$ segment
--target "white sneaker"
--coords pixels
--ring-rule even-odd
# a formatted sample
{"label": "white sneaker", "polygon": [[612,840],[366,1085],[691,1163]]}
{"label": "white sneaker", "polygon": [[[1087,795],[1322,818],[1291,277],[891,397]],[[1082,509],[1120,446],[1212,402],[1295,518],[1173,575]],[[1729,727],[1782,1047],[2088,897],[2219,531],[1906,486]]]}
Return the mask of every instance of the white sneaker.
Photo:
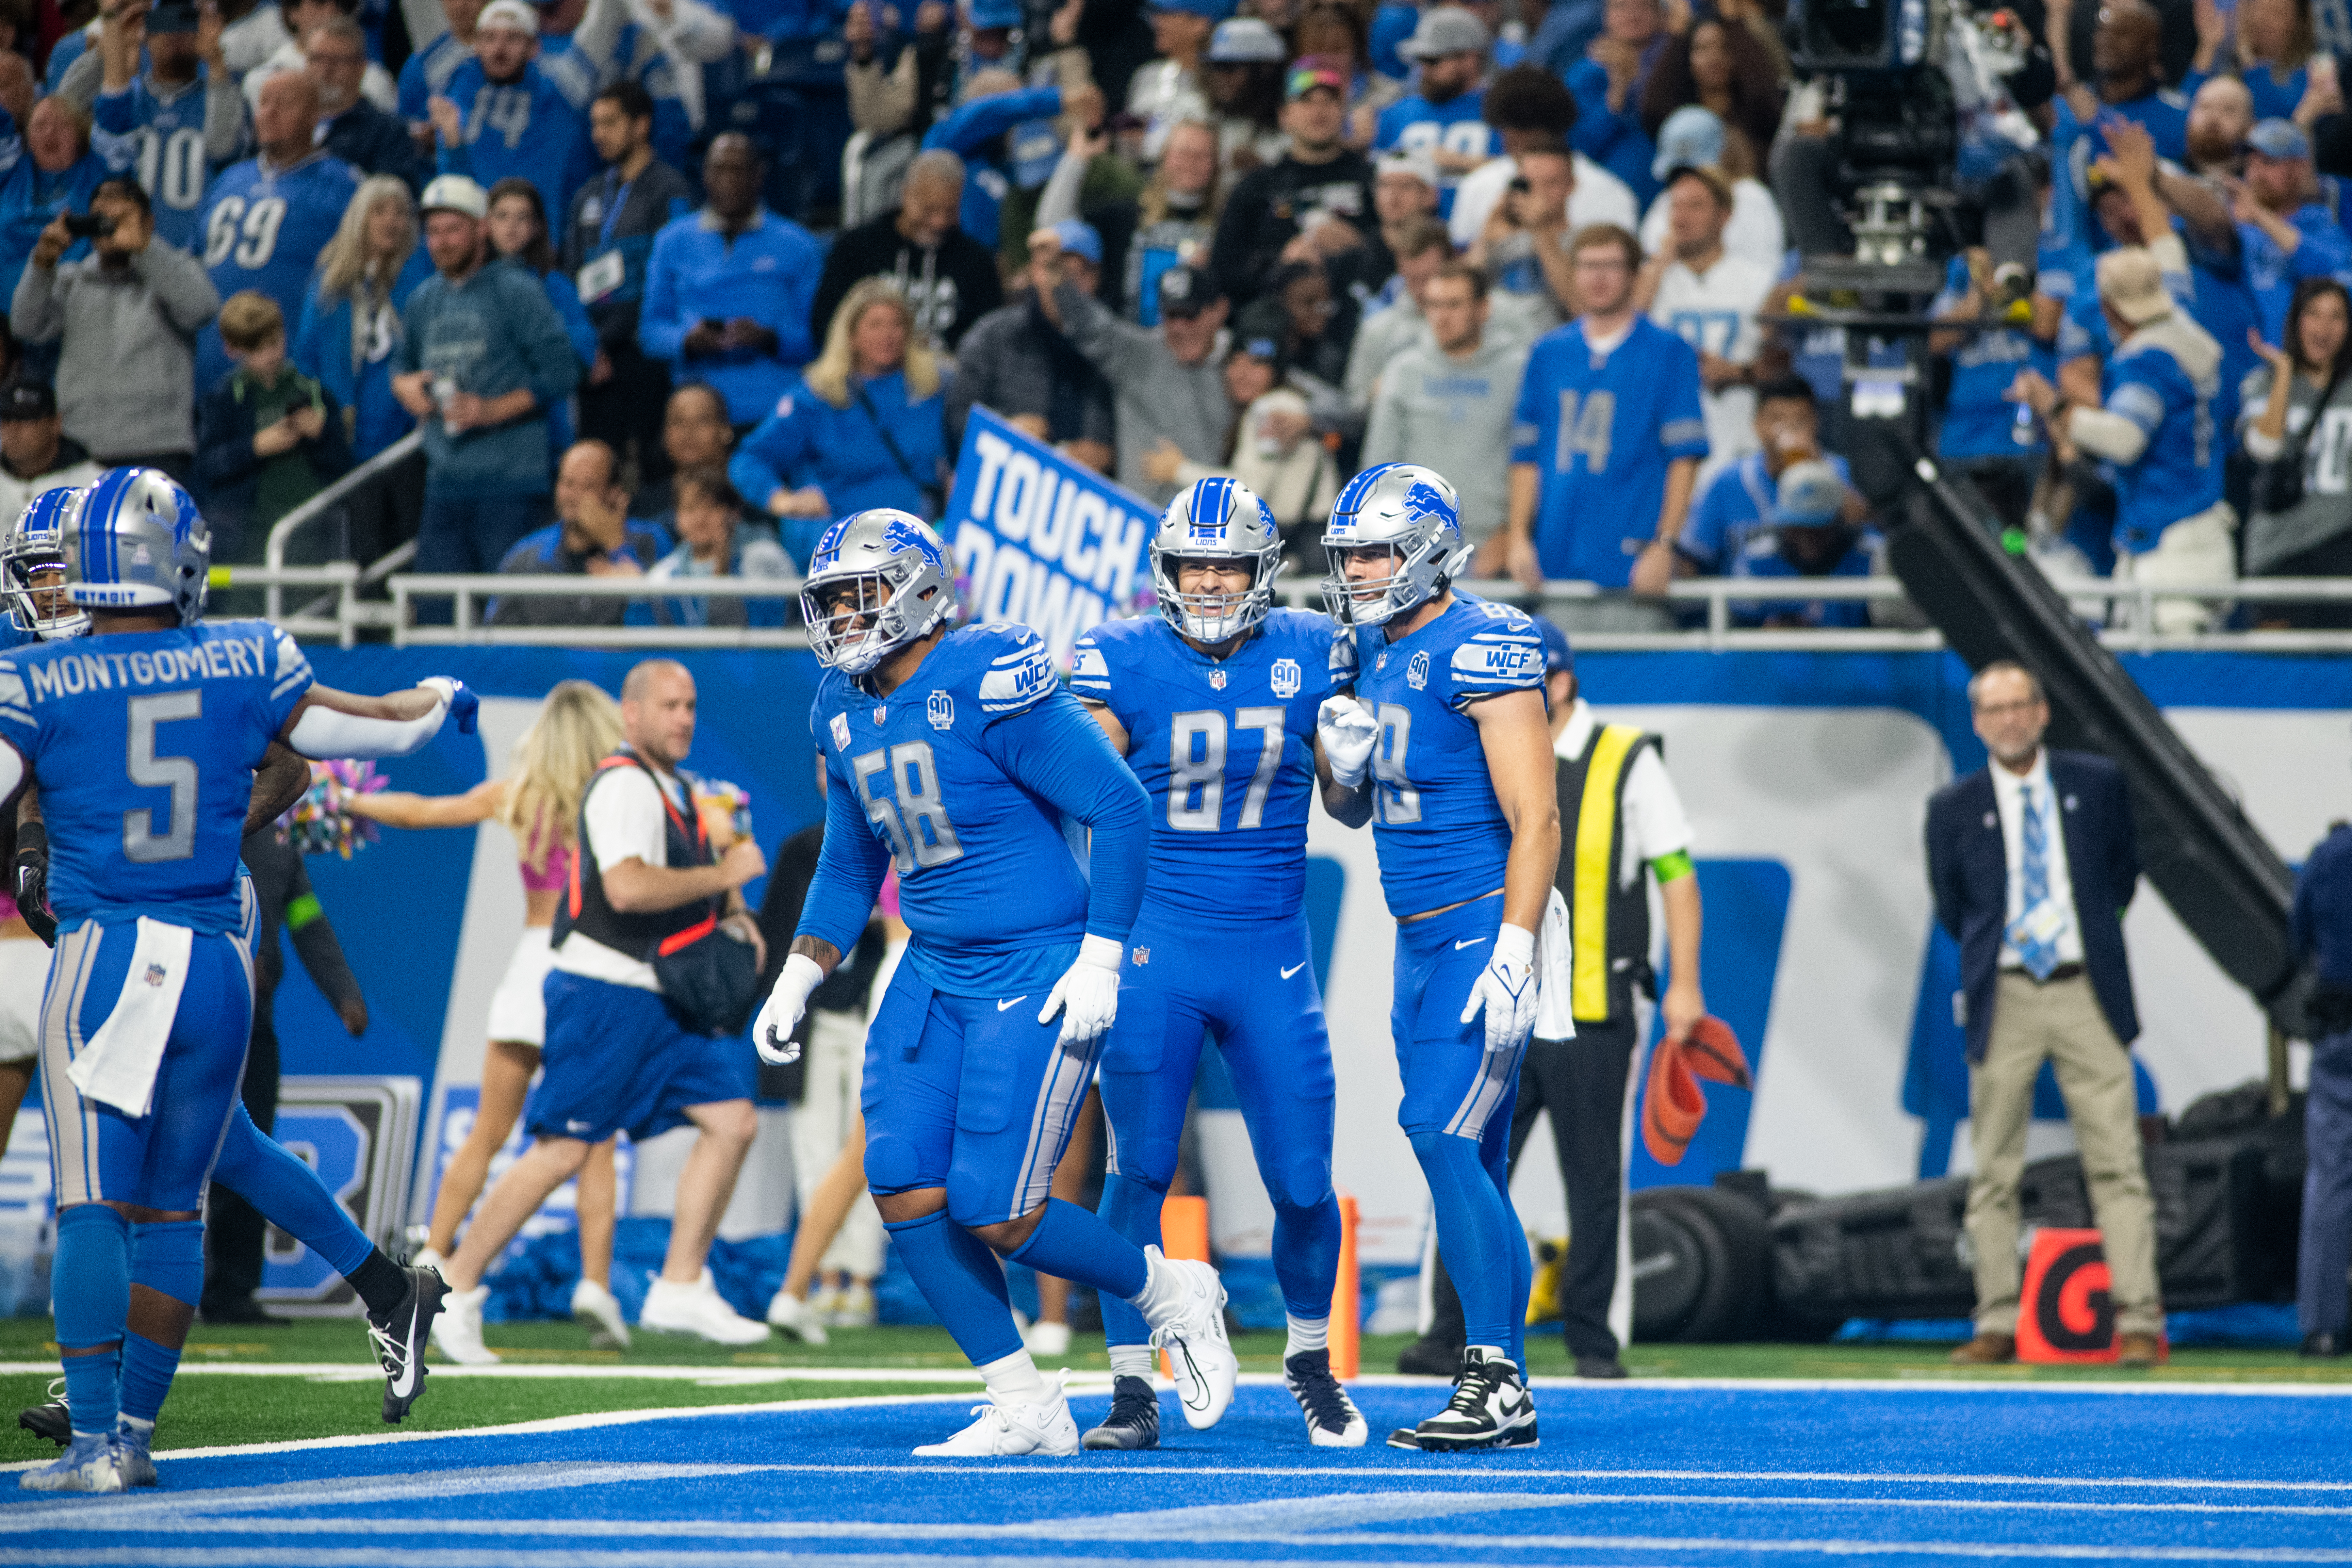
{"label": "white sneaker", "polygon": [[828,1320],[834,1327],[859,1329],[875,1327],[878,1320],[876,1300],[870,1284],[855,1281],[839,1294],[839,1302]]}
{"label": "white sneaker", "polygon": [[1034,1357],[1050,1359],[1066,1357],[1069,1352],[1071,1342],[1071,1331],[1067,1323],[1041,1320],[1031,1324],[1023,1334],[1024,1345]]}
{"label": "white sneaker", "polygon": [[1191,1427],[1202,1431],[1215,1425],[1230,1406],[1239,1367],[1224,1327],[1223,1311],[1227,1297],[1215,1268],[1205,1262],[1166,1259],[1156,1246],[1144,1248],[1155,1277],[1164,1270],[1176,1270],[1177,1304],[1153,1328],[1150,1344],[1166,1352],[1184,1417]]}
{"label": "white sneaker", "polygon": [[1043,1403],[1000,1405],[992,1400],[971,1409],[976,1420],[945,1442],[916,1447],[915,1457],[1014,1457],[1033,1455],[1065,1457],[1080,1452],[1080,1436],[1069,1413],[1059,1376],[1047,1380],[1048,1397]]}
{"label": "white sneaker", "polygon": [[740,1316],[712,1289],[706,1289],[699,1281],[693,1285],[683,1285],[656,1277],[640,1311],[639,1327],[656,1331],[689,1334],[720,1345],[746,1346],[765,1342],[770,1334],[766,1325]]}
{"label": "white sneaker", "polygon": [[574,1320],[590,1328],[592,1349],[628,1349],[632,1341],[618,1301],[605,1286],[583,1277],[577,1284],[571,1299],[570,1312]]}
{"label": "white sneaker", "polygon": [[467,1291],[450,1290],[444,1298],[441,1310],[432,1325],[431,1342],[446,1360],[459,1364],[480,1365],[497,1364],[500,1358],[483,1343],[483,1308],[488,1297],[487,1284],[481,1284]]}
{"label": "white sneaker", "polygon": [[834,1322],[841,1308],[843,1292],[837,1288],[826,1285],[819,1285],[813,1291],[810,1298],[810,1306],[829,1325]]}
{"label": "white sneaker", "polygon": [[827,1344],[828,1335],[823,1321],[810,1301],[795,1296],[781,1287],[768,1304],[765,1321],[790,1336],[814,1347]]}

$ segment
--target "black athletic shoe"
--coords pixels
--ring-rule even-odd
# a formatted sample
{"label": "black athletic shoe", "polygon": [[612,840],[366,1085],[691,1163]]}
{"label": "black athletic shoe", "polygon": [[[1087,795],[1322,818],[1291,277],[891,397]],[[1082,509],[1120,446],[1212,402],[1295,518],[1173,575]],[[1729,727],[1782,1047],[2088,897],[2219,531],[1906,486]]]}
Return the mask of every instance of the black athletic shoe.
{"label": "black athletic shoe", "polygon": [[1575,1375],[1580,1379],[1601,1380],[1621,1380],[1629,1375],[1622,1363],[1615,1356],[1579,1355],[1575,1358]]}
{"label": "black athletic shoe", "polygon": [[1313,1447],[1363,1447],[1368,1437],[1369,1426],[1330,1369],[1328,1350],[1315,1350],[1286,1358],[1284,1364],[1286,1384],[1301,1407]]}
{"label": "black athletic shoe", "polygon": [[1445,1410],[1419,1425],[1414,1435],[1423,1451],[1455,1452],[1534,1445],[1537,1440],[1535,1407],[1519,1369],[1507,1358],[1488,1355],[1482,1348],[1474,1347],[1465,1351],[1454,1394]]}
{"label": "black athletic shoe", "polygon": [[271,1314],[249,1294],[206,1298],[200,1305],[199,1315],[206,1325],[250,1327],[288,1327],[291,1321]]}
{"label": "black athletic shoe", "polygon": [[1148,1379],[1122,1374],[1114,1378],[1112,1405],[1102,1424],[1087,1431],[1081,1438],[1082,1447],[1090,1450],[1138,1450],[1156,1448],[1159,1445],[1160,1415],[1157,1394]]}
{"label": "black athletic shoe", "polygon": [[1459,1369],[1463,1347],[1449,1344],[1434,1337],[1422,1337],[1409,1343],[1398,1354],[1397,1370],[1402,1374],[1454,1378]]}
{"label": "black athletic shoe", "polygon": [[426,1370],[424,1360],[433,1321],[448,1289],[438,1272],[429,1267],[411,1267],[404,1268],[411,1280],[408,1294],[390,1315],[367,1314],[369,1334],[386,1378],[383,1419],[389,1424],[400,1423],[424,1391]]}
{"label": "black athletic shoe", "polygon": [[1387,1446],[1392,1448],[1414,1451],[1421,1451],[1422,1447],[1416,1431],[1412,1428],[1395,1428],[1391,1432],[1387,1439]]}
{"label": "black athletic shoe", "polygon": [[72,1437],[68,1408],[63,1394],[63,1379],[53,1381],[50,1389],[50,1396],[44,1404],[21,1410],[18,1419],[20,1428],[63,1447],[69,1446]]}

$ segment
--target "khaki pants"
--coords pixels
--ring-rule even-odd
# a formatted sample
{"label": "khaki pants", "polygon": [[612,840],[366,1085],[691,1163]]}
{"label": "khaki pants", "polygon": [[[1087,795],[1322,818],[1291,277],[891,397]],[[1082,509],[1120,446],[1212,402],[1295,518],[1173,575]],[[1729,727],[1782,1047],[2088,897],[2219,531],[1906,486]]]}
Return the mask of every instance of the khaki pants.
{"label": "khaki pants", "polygon": [[2036,1079],[2044,1058],[2051,1060],[2073,1125],[2109,1273],[2117,1332],[2160,1333],[2163,1317],[2156,1275],[2152,1201],[2144,1169],[2131,1058],[2109,1027],[2086,975],[2038,985],[2022,973],[2005,971],[1999,976],[1996,1010],[1984,1060],[1970,1067],[1971,1138],[1975,1164],[1967,1200],[1966,1224],[1974,1256],[1975,1327],[1979,1333],[2015,1333],[2021,1288],[2018,1190]]}
{"label": "khaki pants", "polygon": [[[2166,527],[2154,548],[2136,555],[2119,552],[2113,574],[2114,581],[2157,584],[2228,582],[2236,579],[2234,536],[2238,520],[2232,507],[2224,502]],[[2184,598],[2158,598],[2152,601],[2155,630],[2165,635],[2203,632],[2222,607],[2216,601]],[[2117,608],[2120,624],[2137,626],[2137,600],[2118,600]]]}

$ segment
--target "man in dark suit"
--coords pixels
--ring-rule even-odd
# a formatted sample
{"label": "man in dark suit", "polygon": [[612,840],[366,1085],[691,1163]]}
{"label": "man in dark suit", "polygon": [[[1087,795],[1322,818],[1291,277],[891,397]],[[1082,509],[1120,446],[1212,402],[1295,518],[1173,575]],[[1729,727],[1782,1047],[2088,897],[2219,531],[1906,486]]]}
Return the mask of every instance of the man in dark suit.
{"label": "man in dark suit", "polygon": [[2122,1364],[2155,1364],[2163,1317],[2155,1268],[2153,1208],[2143,1162],[2129,1043],[2138,1032],[2120,921],[2141,871],[2122,773],[2103,756],[2043,749],[2050,711],[2036,677],[2017,663],[2000,660],[1980,669],[1969,685],[1975,731],[1991,753],[1991,764],[1941,789],[1929,804],[1926,846],[1938,922],[1961,944],[1974,1165],[1966,1209],[1977,1296],[1974,1338],[1952,1355],[1961,1365],[2006,1362],[2014,1355],[2020,1292],[2018,1185],[2035,1085],[2043,1060],[2051,1061],[2066,1102],[2109,1269]]}

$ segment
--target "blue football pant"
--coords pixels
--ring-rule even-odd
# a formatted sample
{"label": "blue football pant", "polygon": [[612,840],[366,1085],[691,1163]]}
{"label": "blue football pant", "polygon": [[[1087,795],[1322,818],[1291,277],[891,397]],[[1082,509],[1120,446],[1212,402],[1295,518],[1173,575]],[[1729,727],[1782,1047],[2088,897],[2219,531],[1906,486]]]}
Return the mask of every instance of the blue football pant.
{"label": "blue football pant", "polygon": [[1507,1146],[1523,1042],[1512,1052],[1488,1053],[1483,1013],[1465,1025],[1460,1016],[1490,959],[1503,901],[1498,892],[1443,914],[1398,926],[1391,1023],[1404,1090],[1399,1114],[1431,1187],[1440,1247],[1463,1302],[1468,1344],[1501,1347],[1524,1368],[1524,1318],[1533,1264],[1509,1194]]}
{"label": "blue football pant", "polygon": [[[1331,1184],[1334,1077],[1327,1029],[1311,959],[1306,916],[1235,927],[1205,926],[1171,911],[1148,908],[1128,942],[1118,1019],[1107,1038],[1098,1081],[1110,1142],[1101,1216],[1137,1246],[1160,1245],[1161,1206],[1177,1164],[1179,1143],[1204,1037],[1214,1035],[1234,1084],[1263,1182],[1276,1208],[1272,1259],[1289,1315],[1310,1320],[1328,1317],[1340,1242],[1339,1209]],[[1124,1301],[1102,1300],[1106,1340],[1113,1346],[1144,1344],[1149,1335],[1140,1315]]]}

